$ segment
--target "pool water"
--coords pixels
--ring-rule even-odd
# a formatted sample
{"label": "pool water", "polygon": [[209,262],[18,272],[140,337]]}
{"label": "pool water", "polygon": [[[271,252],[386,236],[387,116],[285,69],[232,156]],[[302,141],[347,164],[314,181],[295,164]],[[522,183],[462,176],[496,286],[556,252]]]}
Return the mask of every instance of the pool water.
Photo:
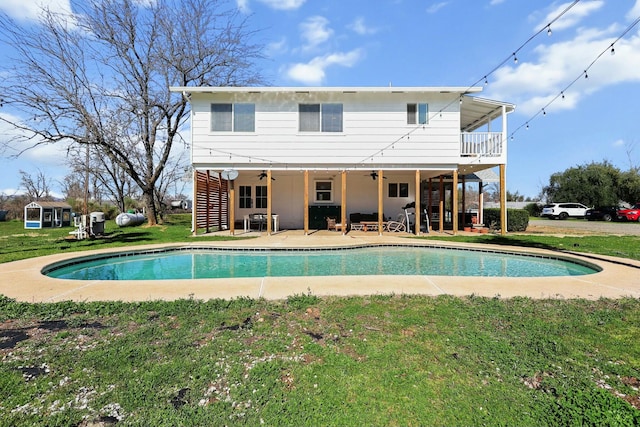
{"label": "pool water", "polygon": [[428,275],[506,277],[538,277],[586,275],[599,271],[595,266],[559,259],[539,256],[457,249],[418,247],[388,247],[384,246],[335,250],[226,250],[214,249],[166,250],[135,255],[127,254],[112,255],[98,259],[72,260],[64,264],[57,264],[44,269],[43,273],[51,277],[81,280],[157,280],[254,277],[360,275]]}

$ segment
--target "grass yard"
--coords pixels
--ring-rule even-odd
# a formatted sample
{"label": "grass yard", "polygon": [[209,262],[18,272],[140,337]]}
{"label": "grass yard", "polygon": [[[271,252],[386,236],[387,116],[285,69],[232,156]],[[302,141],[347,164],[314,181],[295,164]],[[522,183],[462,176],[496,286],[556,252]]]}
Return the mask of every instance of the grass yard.
{"label": "grass yard", "polygon": [[[63,426],[126,425],[152,426],[269,425],[314,426],[408,425],[640,426],[640,300],[631,298],[616,300],[537,300],[439,296],[382,295],[344,298],[321,298],[305,293],[280,302],[250,299],[125,303],[119,302],[28,304],[0,296],[0,426]],[[107,238],[77,242],[66,239],[69,229],[25,231],[20,223],[0,223],[0,262],[53,253],[161,242],[191,241],[188,216],[175,216],[163,227],[107,228]],[[456,240],[574,250],[640,259],[640,239],[631,237],[564,237],[508,235],[448,238]]]}
{"label": "grass yard", "polygon": [[235,425],[348,426],[377,425],[503,425],[536,426],[585,425],[630,426],[639,425],[640,301],[634,299],[589,301],[428,297],[402,295],[320,299],[311,295],[295,295],[280,303],[249,299],[129,303],[78,303],[30,304],[1,300],[2,368],[0,375],[2,426],[37,425],[80,426],[86,421],[145,426]]}

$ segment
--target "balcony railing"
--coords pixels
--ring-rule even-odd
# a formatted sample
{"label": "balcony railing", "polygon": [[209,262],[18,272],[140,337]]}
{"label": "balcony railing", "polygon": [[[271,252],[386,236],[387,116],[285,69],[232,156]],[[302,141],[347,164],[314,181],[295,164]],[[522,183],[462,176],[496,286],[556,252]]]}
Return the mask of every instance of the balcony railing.
{"label": "balcony railing", "polygon": [[495,157],[501,156],[503,152],[503,142],[502,133],[498,132],[463,132],[461,135],[461,156],[472,156]]}

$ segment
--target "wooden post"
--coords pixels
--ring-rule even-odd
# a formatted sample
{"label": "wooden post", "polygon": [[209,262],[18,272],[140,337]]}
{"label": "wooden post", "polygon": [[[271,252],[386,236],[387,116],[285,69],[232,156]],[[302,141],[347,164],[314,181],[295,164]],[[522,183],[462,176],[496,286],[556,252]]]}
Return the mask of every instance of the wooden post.
{"label": "wooden post", "polygon": [[453,234],[457,236],[459,222],[458,217],[458,171],[457,169],[453,171],[452,195],[452,206]]}
{"label": "wooden post", "polygon": [[440,194],[439,201],[439,232],[443,233],[444,227],[444,176],[440,174],[439,189],[439,196]]}
{"label": "wooden post", "polygon": [[343,170],[341,174],[342,187],[341,208],[341,218],[340,222],[342,225],[342,235],[346,235],[347,216],[346,218],[347,204],[347,171]]}
{"label": "wooden post", "polygon": [[193,199],[192,206],[192,232],[195,237],[197,234],[197,215],[198,193],[198,186],[197,171],[194,167],[193,172],[193,176],[192,201]]}
{"label": "wooden post", "polygon": [[467,181],[464,174],[463,176],[462,174],[462,226],[466,228],[467,222]]}
{"label": "wooden post", "polygon": [[499,168],[500,190],[500,208],[501,230],[501,235],[505,235],[507,232],[507,221],[506,196],[506,165],[501,164]]}
{"label": "wooden post", "polygon": [[304,235],[308,235],[309,229],[309,173],[307,169],[304,172],[304,207],[303,218]]}
{"label": "wooden post", "polygon": [[384,193],[383,178],[383,170],[380,170],[377,172],[378,176],[378,234],[382,236],[383,232],[384,212],[383,213],[384,207],[383,199]]}
{"label": "wooden post", "polygon": [[230,235],[235,235],[235,195],[234,182],[232,179],[229,183],[229,223]]}
{"label": "wooden post", "polygon": [[422,212],[421,208],[420,181],[420,170],[416,170],[415,177],[415,187],[416,185],[415,192],[415,233],[418,237],[420,234],[421,216]]}
{"label": "wooden post", "polygon": [[273,230],[272,223],[272,172],[270,168],[267,171],[267,212],[266,225],[267,235],[270,236]]}

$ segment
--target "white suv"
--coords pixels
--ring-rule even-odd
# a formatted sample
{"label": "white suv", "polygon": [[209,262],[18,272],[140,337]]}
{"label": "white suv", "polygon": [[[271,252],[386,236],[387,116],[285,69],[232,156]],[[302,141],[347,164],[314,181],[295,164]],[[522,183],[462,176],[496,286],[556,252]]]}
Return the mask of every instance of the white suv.
{"label": "white suv", "polygon": [[542,210],[541,217],[547,217],[551,219],[559,219],[563,220],[569,217],[585,217],[588,208],[580,203],[552,203],[544,206]]}

